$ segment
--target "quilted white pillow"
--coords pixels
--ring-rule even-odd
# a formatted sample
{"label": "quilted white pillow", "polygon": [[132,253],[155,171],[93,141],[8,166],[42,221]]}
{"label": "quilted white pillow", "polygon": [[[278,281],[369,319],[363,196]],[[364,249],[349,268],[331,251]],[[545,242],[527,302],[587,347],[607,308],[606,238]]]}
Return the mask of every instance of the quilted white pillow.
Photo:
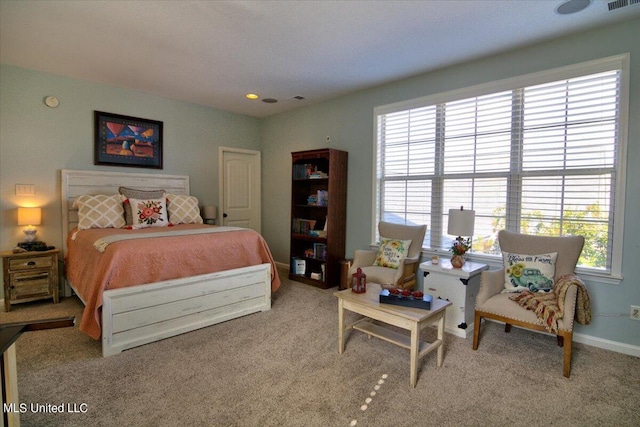
{"label": "quilted white pillow", "polygon": [[78,209],[79,222],[78,225],[78,230],[94,228],[121,228],[125,226],[124,211],[122,203],[123,199],[121,195],[83,195],[74,200],[73,207]]}
{"label": "quilted white pillow", "polygon": [[166,198],[152,199],[143,199],[128,198],[128,201],[131,207],[133,224],[130,227],[134,229],[153,227],[161,227],[169,225],[166,202]]}
{"label": "quilted white pillow", "polygon": [[168,201],[168,205],[169,221],[173,224],[202,224],[204,219],[200,216],[199,203],[197,198],[193,196],[166,194],[166,197]]}

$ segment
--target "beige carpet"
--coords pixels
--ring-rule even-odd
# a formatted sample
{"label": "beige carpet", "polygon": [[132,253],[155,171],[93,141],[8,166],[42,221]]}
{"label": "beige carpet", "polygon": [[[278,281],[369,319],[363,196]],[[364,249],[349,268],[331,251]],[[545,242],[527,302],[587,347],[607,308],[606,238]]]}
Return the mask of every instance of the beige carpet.
{"label": "beige carpet", "polygon": [[[640,359],[575,343],[571,379],[562,377],[562,350],[551,337],[517,329],[505,336],[501,325],[489,322],[483,328],[479,351],[472,351],[470,338],[466,340],[446,334],[444,366],[436,368],[436,353],[429,354],[420,365],[417,388],[410,388],[408,350],[352,331],[343,356],[337,353],[337,303],[330,290],[322,290],[287,280],[282,270],[283,285],[275,295],[271,311],[255,314],[103,358],[99,345],[75,328],[24,333],[17,344],[20,401],[28,405],[86,404],[86,413],[22,413],[22,426],[428,426],[432,425],[511,426],[636,426],[640,417]],[[58,305],[42,302],[15,306],[10,313],[0,313],[2,323],[82,313],[79,301],[69,297]],[[435,330],[425,330],[422,338],[434,337]]]}

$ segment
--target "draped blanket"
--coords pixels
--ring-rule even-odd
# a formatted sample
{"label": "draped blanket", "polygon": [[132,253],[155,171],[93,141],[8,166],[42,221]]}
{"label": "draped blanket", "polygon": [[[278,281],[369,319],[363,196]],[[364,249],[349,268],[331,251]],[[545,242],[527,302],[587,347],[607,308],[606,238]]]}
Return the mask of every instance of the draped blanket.
{"label": "draped blanket", "polygon": [[528,291],[524,291],[516,295],[510,296],[511,299],[526,309],[534,311],[538,318],[538,323],[544,326],[546,330],[552,333],[558,333],[558,320],[564,318],[564,309],[566,293],[571,286],[577,286],[577,296],[575,314],[574,318],[579,324],[588,325],[591,321],[591,315],[590,300],[588,292],[582,280],[574,275],[567,275],[558,279],[554,287],[553,292],[541,294]]}
{"label": "draped blanket", "polygon": [[100,238],[95,241],[93,246],[100,252],[104,252],[109,244],[120,241],[143,238],[146,239],[156,237],[163,237],[178,236],[200,234],[220,232],[237,231],[248,230],[248,229],[237,227],[220,226],[216,227],[212,227],[192,229],[183,229],[179,228],[171,229],[165,227],[161,231],[153,233],[137,234],[132,234],[131,232],[123,234],[111,234]]}

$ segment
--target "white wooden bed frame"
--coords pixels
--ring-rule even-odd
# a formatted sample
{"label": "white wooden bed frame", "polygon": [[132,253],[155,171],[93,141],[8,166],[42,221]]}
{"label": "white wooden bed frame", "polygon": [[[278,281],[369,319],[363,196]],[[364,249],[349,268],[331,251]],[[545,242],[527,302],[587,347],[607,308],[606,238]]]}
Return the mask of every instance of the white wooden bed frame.
{"label": "white wooden bed frame", "polygon": [[[104,357],[135,347],[246,315],[271,309],[271,263],[120,289],[108,290],[103,293],[102,322],[102,352]],[[172,194],[189,194],[189,176],[73,170],[61,170],[61,178],[63,251],[66,256],[68,232],[78,224],[78,213],[72,206],[75,198],[84,194],[118,194],[118,188],[122,186],[139,189],[163,189]],[[72,289],[74,285],[65,280]]]}

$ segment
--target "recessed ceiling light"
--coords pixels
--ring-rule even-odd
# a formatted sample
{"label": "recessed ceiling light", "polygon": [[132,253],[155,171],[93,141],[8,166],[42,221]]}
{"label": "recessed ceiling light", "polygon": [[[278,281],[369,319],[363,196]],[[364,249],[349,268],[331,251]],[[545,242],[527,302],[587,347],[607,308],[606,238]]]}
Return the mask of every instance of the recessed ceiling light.
{"label": "recessed ceiling light", "polygon": [[266,98],[262,100],[263,102],[268,103],[276,103],[279,101],[276,99],[270,98]]}
{"label": "recessed ceiling light", "polygon": [[259,98],[259,95],[252,93],[248,93],[244,96],[248,99],[254,100]]}
{"label": "recessed ceiling light", "polygon": [[579,12],[583,10],[589,6],[592,0],[568,0],[557,7],[556,11],[558,14],[565,15],[571,14]]}

